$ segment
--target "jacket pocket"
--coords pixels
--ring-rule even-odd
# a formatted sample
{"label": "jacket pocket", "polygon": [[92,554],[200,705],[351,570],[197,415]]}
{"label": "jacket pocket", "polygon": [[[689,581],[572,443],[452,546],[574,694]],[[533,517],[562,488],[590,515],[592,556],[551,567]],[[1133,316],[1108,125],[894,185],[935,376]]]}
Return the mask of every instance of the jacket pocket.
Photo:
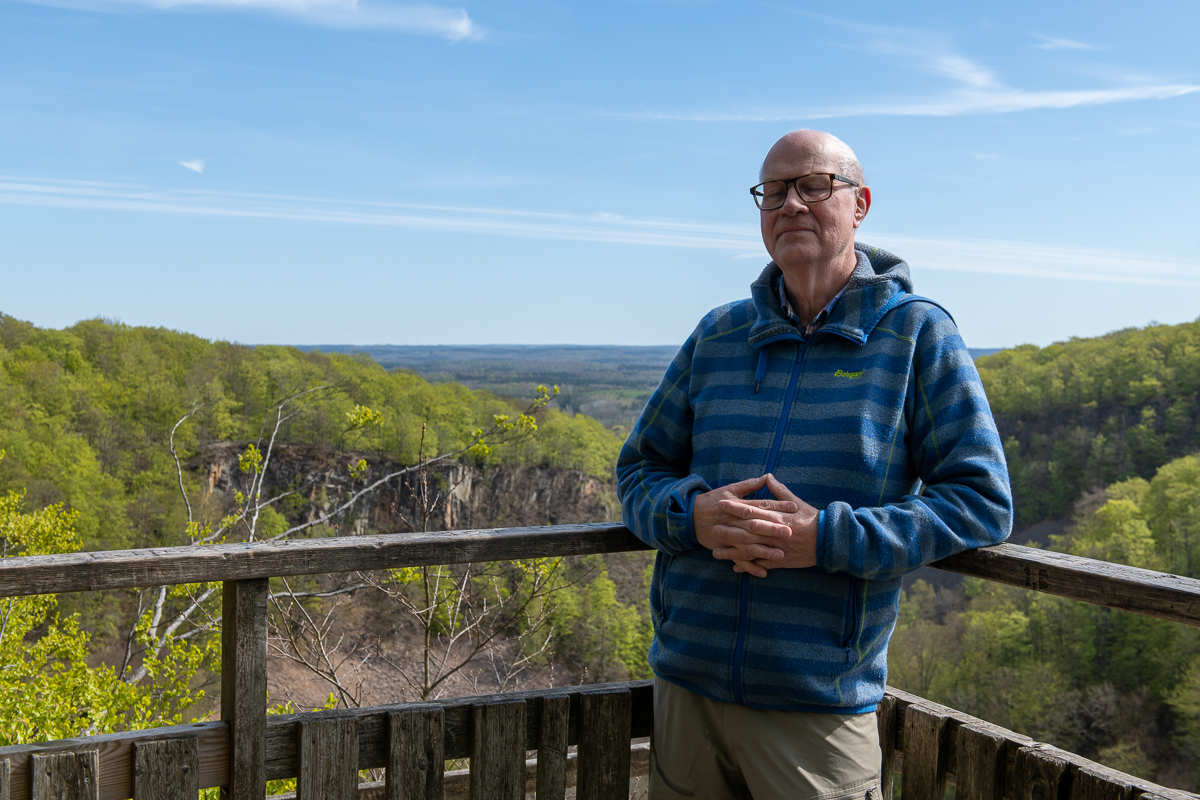
{"label": "jacket pocket", "polygon": [[[846,617],[844,625],[842,646],[851,652],[855,647],[861,631],[861,621],[864,613],[863,598],[866,582],[859,578],[850,578],[846,606]],[[848,657],[853,654],[848,653]]]}

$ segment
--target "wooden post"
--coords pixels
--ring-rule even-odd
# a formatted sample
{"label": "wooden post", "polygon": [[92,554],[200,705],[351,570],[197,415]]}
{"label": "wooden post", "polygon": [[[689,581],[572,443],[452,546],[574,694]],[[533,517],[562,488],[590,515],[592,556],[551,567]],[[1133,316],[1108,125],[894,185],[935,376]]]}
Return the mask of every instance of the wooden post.
{"label": "wooden post", "polygon": [[956,800],[1003,800],[1007,761],[1006,740],[1002,735],[985,729],[963,724],[959,729],[958,739],[956,779]]}
{"label": "wooden post", "polygon": [[138,742],[133,743],[134,771],[134,800],[197,800],[199,793],[199,746],[197,737]]}
{"label": "wooden post", "polygon": [[443,800],[445,710],[439,707],[388,713],[387,718],[388,731],[387,736],[388,759],[386,770],[385,793],[386,800]]}
{"label": "wooden post", "polygon": [[0,759],[0,800],[10,800],[10,781],[11,767],[9,759]]}
{"label": "wooden post", "polygon": [[266,715],[267,695],[266,652],[269,578],[241,580],[223,583],[222,675],[221,717],[230,727],[229,785],[223,788],[222,797],[226,800],[264,800],[266,790]]}
{"label": "wooden post", "polygon": [[472,745],[470,761],[470,800],[523,800],[525,792],[526,702],[518,702],[475,705],[472,710]]}
{"label": "wooden post", "polygon": [[296,796],[297,800],[358,800],[359,727],[357,718],[352,716],[316,721],[303,721],[299,722],[300,744],[300,765]]}
{"label": "wooden post", "polygon": [[883,800],[892,800],[893,794],[897,708],[895,697],[885,695],[878,705],[876,712],[879,738],[881,750],[880,792]]}
{"label": "wooden post", "polygon": [[904,747],[904,759],[901,790],[902,800],[944,800],[946,785],[946,764],[948,749],[943,741],[947,718],[917,705],[910,705],[905,712]]}
{"label": "wooden post", "polygon": [[32,755],[32,800],[99,800],[99,754],[97,749],[78,752],[70,752]]}
{"label": "wooden post", "polygon": [[1068,800],[1070,791],[1071,775],[1070,765],[1068,761],[1049,752],[1041,746],[1035,745],[1020,748],[1017,753],[1015,762],[1013,796],[1014,800]]}
{"label": "wooden post", "polygon": [[570,697],[565,695],[549,695],[542,698],[539,731],[536,784],[536,797],[540,800],[564,800],[566,788],[568,736]]}
{"label": "wooden post", "polygon": [[577,794],[578,800],[623,800],[629,795],[631,707],[631,695],[628,689],[614,691],[588,692],[579,695]]}
{"label": "wooden post", "polygon": [[1137,788],[1112,770],[1104,770],[1082,767],[1078,771],[1072,784],[1071,800],[1132,800]]}

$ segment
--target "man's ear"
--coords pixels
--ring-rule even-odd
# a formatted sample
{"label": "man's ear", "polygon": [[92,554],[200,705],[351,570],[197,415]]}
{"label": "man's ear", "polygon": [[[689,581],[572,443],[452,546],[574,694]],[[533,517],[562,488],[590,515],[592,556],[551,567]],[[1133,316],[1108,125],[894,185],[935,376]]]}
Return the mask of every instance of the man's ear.
{"label": "man's ear", "polygon": [[872,200],[870,187],[864,186],[859,188],[854,217],[854,227],[857,228],[862,223],[870,209]]}

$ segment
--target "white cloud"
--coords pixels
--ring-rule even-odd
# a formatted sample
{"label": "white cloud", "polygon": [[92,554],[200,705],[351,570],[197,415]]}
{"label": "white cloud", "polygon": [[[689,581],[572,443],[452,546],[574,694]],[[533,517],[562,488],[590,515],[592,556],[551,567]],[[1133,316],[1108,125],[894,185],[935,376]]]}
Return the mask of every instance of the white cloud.
{"label": "white cloud", "polygon": [[[132,185],[0,176],[0,204],[122,212],[328,223],[577,242],[588,242],[725,251],[734,259],[766,259],[757,225],[673,219],[636,219],[609,212],[581,214],[472,207],[354,201],[295,196],[187,190],[164,190]],[[1200,263],[1149,258],[1136,254],[1049,244],[980,239],[950,239],[870,233],[863,240],[893,250],[907,259],[918,276],[923,269],[1148,285],[1200,288]]]}
{"label": "white cloud", "polygon": [[[778,107],[729,111],[655,111],[605,115],[628,119],[652,119],[709,122],[779,122],[867,116],[931,116],[936,117],[1007,113],[1040,109],[1061,109],[1140,100],[1164,100],[1200,91],[1200,84],[1170,84],[1142,81],[1101,89],[1033,90],[1009,87],[990,69],[949,49],[926,32],[906,29],[884,29],[821,18],[825,21],[856,31],[859,43],[852,46],[872,53],[901,57],[918,69],[952,81],[958,86],[932,96],[905,99],[867,100],[832,106]],[[1049,39],[1059,47],[1088,47],[1068,40]]]}
{"label": "white cloud", "polygon": [[931,99],[915,99],[896,103],[872,102],[837,106],[728,112],[648,112],[615,116],[627,118],[718,122],[736,121],[755,122],[772,122],[874,116],[927,116],[940,117],[976,114],[992,114],[1043,109],[1060,109],[1098,105],[1125,101],[1174,98],[1200,91],[1200,85],[1178,84],[1091,90],[1046,91],[1031,91],[1000,89],[984,91],[962,90]]}
{"label": "white cloud", "polygon": [[180,166],[197,173],[203,173],[206,164],[204,160],[200,159],[192,159],[190,160],[178,162]]}
{"label": "white cloud", "polygon": [[1073,40],[1062,38],[1056,38],[1038,35],[1038,38],[1042,41],[1032,46],[1036,48],[1048,50],[1064,49],[1085,50],[1092,50],[1096,49],[1094,46]]}
{"label": "white cloud", "polygon": [[278,14],[307,23],[326,27],[345,28],[383,29],[445,38],[453,42],[480,39],[484,34],[464,9],[442,7],[428,4],[396,5],[385,2],[361,3],[357,0],[22,0],[31,3],[98,12],[118,12],[141,8],[164,11],[230,11]]}

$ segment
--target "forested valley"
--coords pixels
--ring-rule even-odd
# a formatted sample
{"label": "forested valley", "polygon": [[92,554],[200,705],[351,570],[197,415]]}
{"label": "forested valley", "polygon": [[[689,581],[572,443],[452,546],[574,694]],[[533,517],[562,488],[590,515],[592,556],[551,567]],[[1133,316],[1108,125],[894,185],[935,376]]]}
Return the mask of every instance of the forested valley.
{"label": "forested valley", "polygon": [[[623,430],[553,408],[553,386],[524,399],[427,380],[406,369],[387,370],[367,356],[210,342],[184,333],[92,320],[52,331],[0,315],[0,515],[6,555],[247,540],[618,519],[611,475]],[[272,701],[279,709],[358,704],[505,688],[646,677],[648,553],[446,569],[413,569],[285,582],[272,586]],[[977,360],[1008,455],[1018,515],[1017,541],[1198,578],[1200,558],[1200,322],[1120,331],[1099,338],[1006,350]],[[891,684],[1135,774],[1181,788],[1195,787],[1200,743],[1200,636],[1191,628],[929,570],[908,582],[891,651]],[[6,743],[79,735],[210,715],[220,612],[218,586],[183,586],[175,589],[6,601],[0,640],[0,738]]]}

